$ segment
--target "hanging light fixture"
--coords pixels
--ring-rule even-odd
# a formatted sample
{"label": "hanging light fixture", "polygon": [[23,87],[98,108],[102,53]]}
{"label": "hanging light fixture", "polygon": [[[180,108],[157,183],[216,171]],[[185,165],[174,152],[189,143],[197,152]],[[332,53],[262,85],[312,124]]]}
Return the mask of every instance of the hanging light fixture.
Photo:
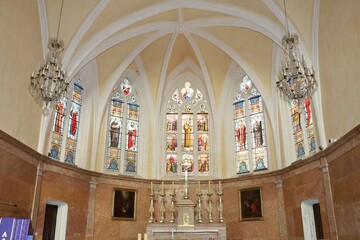
{"label": "hanging light fixture", "polygon": [[48,47],[49,51],[45,60],[44,64],[39,66],[36,70],[34,70],[30,78],[30,84],[29,89],[30,93],[38,104],[44,108],[42,112],[44,115],[48,115],[50,111],[54,106],[60,99],[62,95],[66,90],[69,84],[65,70],[62,69],[62,63],[61,54],[64,49],[64,45],[63,41],[58,38],[63,7],[64,0],[62,0],[58,25],[57,34],[56,38],[50,38],[48,43]]}
{"label": "hanging light fixture", "polygon": [[296,99],[300,101],[310,96],[313,92],[315,88],[316,82],[314,75],[315,73],[313,68],[311,69],[308,68],[303,55],[302,56],[301,61],[298,57],[299,53],[298,44],[298,35],[294,33],[290,34],[288,25],[288,21],[285,0],[283,0],[284,6],[285,15],[287,32],[282,39],[282,43],[286,55],[284,60],[283,60],[281,69],[279,73],[278,80],[276,83],[278,88],[284,96],[291,100]]}

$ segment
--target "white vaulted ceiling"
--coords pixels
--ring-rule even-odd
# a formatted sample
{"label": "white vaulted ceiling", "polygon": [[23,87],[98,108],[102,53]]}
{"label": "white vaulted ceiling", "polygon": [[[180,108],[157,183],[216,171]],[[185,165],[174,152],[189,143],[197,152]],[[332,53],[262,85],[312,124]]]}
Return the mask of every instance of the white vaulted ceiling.
{"label": "white vaulted ceiling", "polygon": [[[187,60],[198,66],[201,71],[201,77],[217,103],[221,95],[225,77],[229,69],[230,64],[234,62],[244,69],[252,78],[265,100],[272,95],[273,59],[273,48],[281,45],[281,38],[285,31],[283,5],[281,0],[165,0],[134,0],[130,1],[110,0],[65,0],[61,22],[60,37],[65,41],[65,51],[62,59],[69,75],[73,76],[82,68],[95,58],[98,66],[100,94],[108,95],[112,85],[121,69],[131,64],[137,57],[141,58],[148,81],[149,90],[154,101],[163,90],[168,75],[180,64]],[[287,5],[291,30],[297,32],[300,36],[302,47],[308,55],[312,47],[312,38],[311,34],[313,0],[298,1],[288,0]],[[56,36],[57,26],[61,4],[61,0],[39,0],[43,40],[44,44],[49,37]],[[296,26],[292,24],[292,18],[297,22]]]}

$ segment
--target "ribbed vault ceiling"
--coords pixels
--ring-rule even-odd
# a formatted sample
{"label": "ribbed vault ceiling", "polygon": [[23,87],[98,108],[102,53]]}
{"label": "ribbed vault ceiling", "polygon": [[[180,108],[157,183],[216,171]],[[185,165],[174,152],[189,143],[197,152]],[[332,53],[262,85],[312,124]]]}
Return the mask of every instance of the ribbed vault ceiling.
{"label": "ribbed vault ceiling", "polygon": [[[166,79],[179,65],[187,61],[191,63],[201,70],[199,78],[203,79],[215,100],[219,100],[226,75],[232,62],[241,66],[248,74],[252,74],[255,83],[262,94],[270,96],[272,92],[271,80],[273,73],[273,49],[279,45],[285,30],[283,25],[284,19],[283,5],[281,0],[139,0],[124,1],[114,0],[65,0],[61,23],[60,36],[64,41],[66,50],[63,57],[63,61],[69,74],[73,76],[83,67],[95,58],[98,66],[100,94],[105,95],[109,94],[106,89],[115,84],[114,74],[120,69],[133,63],[136,58],[140,57],[148,80],[148,84],[154,102],[166,85]],[[299,33],[302,45],[311,50],[311,25],[313,0],[305,0],[301,1],[287,0],[287,6],[291,29]],[[56,35],[59,13],[61,4],[61,0],[40,0],[44,13],[41,19],[42,24],[43,40]],[[197,75],[192,68],[186,68],[182,71],[190,71]],[[293,25],[291,19],[295,19],[297,26]]]}

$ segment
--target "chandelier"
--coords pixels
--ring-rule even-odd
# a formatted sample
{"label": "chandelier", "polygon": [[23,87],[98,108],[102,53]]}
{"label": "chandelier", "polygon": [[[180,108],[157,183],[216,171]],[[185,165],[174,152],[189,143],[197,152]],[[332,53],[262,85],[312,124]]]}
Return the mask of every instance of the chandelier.
{"label": "chandelier", "polygon": [[282,62],[282,66],[278,77],[277,86],[281,93],[291,100],[295,99],[302,100],[310,96],[315,88],[316,82],[314,75],[315,73],[313,68],[311,69],[308,68],[303,55],[302,56],[301,61],[298,57],[299,51],[297,47],[298,43],[298,35],[294,33],[290,35],[288,24],[287,14],[286,9],[285,0],[284,1],[284,6],[286,22],[287,32],[282,39],[282,43],[286,55],[284,60]]}
{"label": "chandelier", "polygon": [[62,69],[62,63],[61,54],[64,49],[64,44],[62,40],[58,39],[61,18],[64,0],[62,0],[59,21],[56,38],[50,38],[48,43],[48,47],[49,51],[45,60],[45,64],[41,65],[34,70],[30,78],[30,84],[29,89],[30,93],[38,104],[43,107],[42,113],[47,116],[50,112],[50,111],[54,106],[60,99],[63,93],[66,92],[69,82],[68,82],[65,70]]}

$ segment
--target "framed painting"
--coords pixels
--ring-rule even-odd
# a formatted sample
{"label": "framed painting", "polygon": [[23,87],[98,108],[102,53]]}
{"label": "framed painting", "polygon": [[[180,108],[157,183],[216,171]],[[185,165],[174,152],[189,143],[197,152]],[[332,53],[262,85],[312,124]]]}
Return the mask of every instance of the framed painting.
{"label": "framed painting", "polygon": [[113,199],[112,218],[115,220],[119,220],[136,221],[136,206],[137,194],[137,190],[115,188],[113,191]]}
{"label": "framed painting", "polygon": [[263,218],[262,198],[261,193],[261,189],[259,188],[253,188],[249,189],[245,189],[239,190],[240,208],[240,221],[258,220],[262,220]]}

